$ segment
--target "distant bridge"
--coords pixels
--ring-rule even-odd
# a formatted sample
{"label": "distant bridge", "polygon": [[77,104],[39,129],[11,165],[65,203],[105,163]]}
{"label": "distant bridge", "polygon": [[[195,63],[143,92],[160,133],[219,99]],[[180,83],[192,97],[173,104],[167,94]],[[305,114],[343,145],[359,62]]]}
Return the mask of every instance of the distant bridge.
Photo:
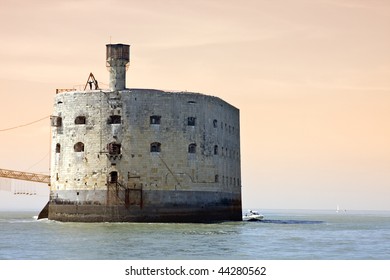
{"label": "distant bridge", "polygon": [[3,169],[0,168],[0,177],[8,178],[13,179],[29,181],[43,183],[50,185],[50,176],[48,175],[33,173],[18,171]]}

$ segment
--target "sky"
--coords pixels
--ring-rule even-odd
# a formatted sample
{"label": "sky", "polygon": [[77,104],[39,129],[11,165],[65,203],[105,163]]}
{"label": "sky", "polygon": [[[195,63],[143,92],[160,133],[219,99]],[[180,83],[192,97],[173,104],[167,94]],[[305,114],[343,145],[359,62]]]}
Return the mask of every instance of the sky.
{"label": "sky", "polygon": [[[50,117],[56,88],[83,87],[91,71],[102,86],[108,83],[108,72],[105,66],[105,45],[111,43],[130,44],[130,65],[127,75],[127,87],[193,91],[220,97],[240,109],[242,193],[243,208],[270,209],[336,209],[337,205],[344,210],[390,210],[390,2],[386,0],[253,0],[238,1],[228,0],[168,0],[164,1],[104,0],[39,0],[33,1],[1,0],[0,5],[0,168],[45,173],[49,172]],[[40,184],[36,198],[22,198],[0,190],[0,209],[43,207],[48,187]],[[47,120],[13,130],[1,131],[5,129],[38,120],[47,116]]]}

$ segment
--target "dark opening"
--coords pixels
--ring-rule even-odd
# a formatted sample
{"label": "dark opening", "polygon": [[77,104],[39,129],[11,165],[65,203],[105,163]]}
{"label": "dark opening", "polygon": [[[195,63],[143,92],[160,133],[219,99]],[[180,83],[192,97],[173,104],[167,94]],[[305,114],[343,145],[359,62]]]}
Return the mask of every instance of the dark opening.
{"label": "dark opening", "polygon": [[51,116],[50,118],[51,122],[51,126],[56,127],[61,127],[62,125],[62,118],[58,116]]}
{"label": "dark opening", "polygon": [[75,144],[74,147],[74,151],[77,152],[84,152],[84,144],[81,142],[79,142]]}
{"label": "dark opening", "polygon": [[194,117],[188,117],[187,122],[188,126],[195,126],[195,124],[196,118]]}
{"label": "dark opening", "polygon": [[130,203],[130,191],[129,189],[125,189],[125,206],[128,207]]}
{"label": "dark opening", "polygon": [[121,144],[113,142],[112,142],[108,144],[108,153],[111,155],[119,155],[121,152]]}
{"label": "dark opening", "polygon": [[214,148],[214,155],[218,155],[218,145],[215,145]]}
{"label": "dark opening", "polygon": [[215,119],[214,118],[213,123],[214,128],[217,128],[217,120]]}
{"label": "dark opening", "polygon": [[113,171],[109,173],[109,183],[117,183],[118,181],[118,173],[117,171]]}
{"label": "dark opening", "polygon": [[196,145],[197,144],[193,143],[189,145],[188,148],[188,153],[196,153]]}
{"label": "dark opening", "polygon": [[109,117],[107,121],[107,124],[121,124],[121,116],[117,115],[113,115]]}
{"label": "dark opening", "polygon": [[155,142],[153,143],[151,143],[150,147],[150,151],[153,152],[161,152],[161,143]]}
{"label": "dark opening", "polygon": [[153,115],[154,116],[150,116],[150,124],[160,124],[161,120],[161,116]]}
{"label": "dark opening", "polygon": [[77,116],[75,120],[75,124],[86,124],[86,117],[84,116]]}
{"label": "dark opening", "polygon": [[56,153],[60,153],[61,149],[61,146],[58,142],[56,145]]}

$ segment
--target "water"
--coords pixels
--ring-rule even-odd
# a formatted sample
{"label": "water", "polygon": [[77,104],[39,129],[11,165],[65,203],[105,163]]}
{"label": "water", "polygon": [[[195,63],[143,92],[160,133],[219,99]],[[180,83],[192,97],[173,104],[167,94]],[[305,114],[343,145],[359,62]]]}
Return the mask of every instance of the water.
{"label": "water", "polygon": [[359,212],[335,213],[335,211],[286,211],[267,210],[260,212],[266,216],[263,222],[229,222],[213,224],[148,224],[126,223],[65,223],[36,219],[37,213],[25,212],[12,213],[0,212],[0,259],[5,260],[124,260],[136,259],[149,260],[185,260],[189,259],[210,260],[220,259],[235,260],[312,260],[390,260],[390,212]]}

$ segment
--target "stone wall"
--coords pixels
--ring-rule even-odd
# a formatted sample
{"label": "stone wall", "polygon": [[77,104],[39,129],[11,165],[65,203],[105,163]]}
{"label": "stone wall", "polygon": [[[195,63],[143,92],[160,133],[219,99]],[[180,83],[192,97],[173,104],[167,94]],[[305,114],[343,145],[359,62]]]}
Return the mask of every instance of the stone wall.
{"label": "stone wall", "polygon": [[[109,203],[104,193],[113,183],[124,189],[151,191],[189,191],[233,193],[241,197],[240,140],[239,110],[218,98],[197,93],[183,92],[168,92],[144,89],[131,89],[121,91],[107,92],[100,90],[81,92],[63,92],[56,95],[52,123],[51,195],[58,200],[71,201],[82,204]],[[100,194],[88,196],[88,190],[92,194]]]}

